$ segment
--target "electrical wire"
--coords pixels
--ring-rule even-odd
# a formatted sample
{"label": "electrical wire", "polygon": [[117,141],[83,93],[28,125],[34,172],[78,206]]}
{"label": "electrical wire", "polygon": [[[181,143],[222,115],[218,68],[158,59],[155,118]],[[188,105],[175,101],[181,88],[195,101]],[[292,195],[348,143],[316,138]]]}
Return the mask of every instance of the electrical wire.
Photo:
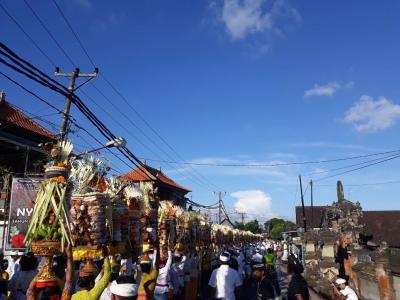
{"label": "electrical wire", "polygon": [[[354,184],[346,184],[346,187],[351,187],[368,186],[384,185],[389,184],[395,184],[400,183],[400,180],[391,180],[393,181],[375,182],[366,183]],[[332,185],[326,184],[317,184],[317,187],[332,187]]]}
{"label": "electrical wire", "polygon": [[58,11],[73,34],[75,38],[78,42],[81,48],[91,63],[94,68],[96,68],[96,66],[93,60],[89,55],[88,52],[84,46],[78,35],[75,31],[72,26],[68,20],[60,7],[55,0],[52,0]]}
{"label": "electrical wire", "polygon": [[377,162],[373,163],[360,167],[356,168],[343,172],[335,174],[328,176],[315,180],[315,182],[319,182],[325,180],[329,178],[335,177],[353,172],[369,167],[375,165],[392,160],[400,157],[400,155],[396,155],[389,158],[383,159]]}
{"label": "electrical wire", "polygon": [[0,75],[1,75],[13,83],[21,88],[28,93],[32,95],[50,107],[54,109],[60,113],[63,114],[63,112],[53,105],[47,101],[40,97],[36,97],[36,96],[33,92],[29,90],[19,83],[1,71],[0,70]]}
{"label": "electrical wire", "polygon": [[[90,96],[84,91],[82,89],[81,93],[88,99],[100,110],[104,113],[115,123],[121,128],[126,131],[126,127],[115,118],[112,116],[113,115],[101,106]],[[136,136],[129,131],[127,131],[128,136],[129,135],[142,146],[147,150],[155,155],[157,155],[150,147],[145,144]]]}
{"label": "electrical wire", "polygon": [[[102,134],[107,139],[114,139],[116,138],[98,119],[94,118],[92,113],[80,102],[78,102],[82,112],[89,120]],[[14,66],[6,62],[2,59],[0,59],[0,62],[11,68],[16,71],[32,79],[40,84],[64,95],[68,94],[60,89],[52,85],[43,78],[36,74],[40,78],[37,79],[29,74]],[[53,105],[25,87],[7,75],[0,71],[0,74],[27,92],[32,95],[37,99],[48,105],[57,111],[63,113],[62,111],[61,111]],[[143,173],[147,176],[149,176],[148,172],[139,167],[141,163],[125,146],[123,150],[118,148],[118,152],[119,151],[130,161]],[[71,122],[80,127],[78,123],[75,120],[71,119]],[[12,54],[18,57],[15,53]],[[117,157],[118,159],[122,160],[121,158]],[[74,97],[73,100],[77,100]]]}
{"label": "electrical wire", "polygon": [[[77,33],[73,28],[69,21],[67,19],[65,15],[55,1],[53,1],[54,4],[69,28],[78,42],[80,46],[94,67],[95,65],[93,60],[88,53],[88,52],[84,46]],[[29,8],[35,17],[56,44],[63,52],[66,57],[71,63],[71,64],[75,66],[75,64],[70,57],[61,46],[52,34],[45,24],[38,15],[28,3],[24,0],[25,3]],[[193,179],[192,179],[184,175],[182,175],[186,178],[192,181],[197,184],[205,185],[210,184],[207,180],[202,179],[202,177],[198,175],[194,176],[192,175]],[[110,101],[96,86],[92,84],[93,87],[106,98],[111,105],[115,108],[132,124],[132,120],[123,112]],[[166,154],[157,144],[144,133],[144,131],[135,124],[132,125],[141,132],[146,137],[151,141],[153,145],[159,149],[165,154]],[[182,171],[176,169],[179,174]],[[216,186],[215,184],[211,183],[211,185]],[[111,83],[107,80],[109,85]],[[172,157],[166,155],[170,158]]]}
{"label": "electrical wire", "polygon": [[[344,172],[323,178],[316,180],[317,182],[323,180],[336,176],[342,175],[351,172],[365,168],[370,166],[384,162],[395,158],[400,157],[400,155],[395,155],[395,156],[373,163],[357,168]],[[48,83],[43,83],[39,80],[36,80],[37,82],[42,84],[46,86],[48,86]],[[31,78],[31,77],[29,74],[22,72],[23,73],[27,76]],[[1,74],[6,76],[5,77],[10,79],[12,79],[3,73]],[[21,70],[17,70],[14,66],[13,68],[15,70],[21,72]],[[5,64],[11,67],[13,67],[9,64],[7,63]],[[2,60],[3,62],[5,61],[3,60]],[[92,122],[94,122],[93,119]],[[368,155],[371,156],[371,155],[372,154]],[[58,90],[57,88],[56,90]],[[387,151],[386,153],[388,153]],[[376,155],[375,153],[374,155]],[[54,90],[54,87],[53,88]]]}
{"label": "electrical wire", "polygon": [[[0,59],[0,63],[1,62],[16,71],[24,75],[42,85],[62,94],[67,94],[64,90],[57,87],[48,82],[47,80],[35,73],[30,70],[14,59],[11,59],[21,67],[28,71],[28,73]],[[111,134],[111,137],[116,138],[112,134],[93,114],[75,94],[68,95],[73,99],[71,99],[78,108],[89,120],[103,135]],[[122,154],[128,158],[125,152],[136,160],[137,159],[128,149],[124,147],[124,151],[120,149],[118,149]],[[36,95],[18,83],[14,79],[13,82],[17,84],[25,90],[29,92],[33,95]],[[12,53],[14,57],[19,58],[15,53]],[[79,127],[73,120],[70,121]],[[136,163],[132,159],[131,162]],[[8,76],[9,80],[11,78]],[[41,97],[36,97],[41,99]],[[139,166],[138,167],[143,172]],[[6,53],[2,53],[3,55]],[[141,163],[139,160],[139,164]],[[47,103],[47,101],[44,102]]]}
{"label": "electrical wire", "polygon": [[[100,78],[101,76],[111,88],[124,102],[139,118],[164,144],[176,155],[179,159],[184,161],[184,160],[180,154],[159,134],[157,130],[155,130],[143,116],[132,106],[126,98],[111,82],[111,81],[106,78],[104,74],[100,74]],[[192,168],[190,164],[186,164],[190,166],[191,170],[204,180],[219,190],[221,190],[221,188],[220,188],[210,181],[200,173],[196,170]]]}
{"label": "electrical wire", "polygon": [[[0,63],[2,63],[19,73],[24,75],[40,84],[53,90],[67,97],[75,98],[75,94],[71,94],[69,90],[58,82],[48,76],[43,72],[25,60],[20,57],[14,52],[4,44],[0,42],[0,48],[4,49],[7,53],[0,50],[0,54],[2,54],[14,62],[19,66],[28,72],[26,72],[17,67],[14,66],[4,60],[0,58]],[[0,74],[38,99],[51,107],[60,113],[65,114],[63,112],[50,103],[26,88],[2,72],[0,70]],[[149,176],[144,170],[139,170],[142,172]],[[134,163],[135,166],[139,168],[138,164]],[[32,71],[31,69],[35,70],[38,74]],[[51,84],[49,81],[55,83],[55,85]],[[126,157],[126,153],[122,153],[125,157]],[[102,135],[106,134],[103,130]],[[133,161],[141,161],[137,159]],[[122,159],[118,157],[119,161]],[[72,118],[69,116],[70,120]],[[76,122],[71,120],[72,122]]]}
{"label": "electrical wire", "polygon": [[35,11],[30,5],[27,1],[28,0],[23,0],[25,4],[29,9],[36,19],[51,38],[53,41],[64,55],[71,64],[72,66],[76,67],[76,65],[71,58],[57,40]]}
{"label": "electrical wire", "polygon": [[[40,116],[30,113],[23,111],[25,113],[25,114],[29,114],[32,117],[28,117],[27,115],[26,119],[32,121],[39,120],[45,123],[50,126],[50,124],[53,128],[54,124],[42,118],[49,116],[58,115],[58,113],[54,113],[42,115]],[[7,125],[0,124],[0,131],[4,130],[16,124],[11,123],[9,124],[5,124]],[[11,106],[13,106],[19,110],[21,110],[22,111],[22,109],[18,108],[14,105]]]}
{"label": "electrical wire", "polygon": [[197,203],[192,200],[188,199],[187,202],[192,205],[198,207],[210,209],[215,209],[219,207],[219,202],[218,202],[214,204],[208,205],[204,205]]}
{"label": "electrical wire", "polygon": [[[173,159],[169,153],[165,151],[142,129],[128,116],[119,108],[100,90],[92,83],[90,83],[93,88],[111,105],[133,126],[156,148],[162,153],[168,157]],[[181,170],[176,168],[171,164],[165,160],[165,163],[178,172],[182,176],[188,179],[197,184],[203,185],[207,187],[208,189],[212,190],[213,188],[207,181],[203,179],[195,173],[191,174],[190,173],[191,177],[186,176]],[[147,148],[151,152],[155,155],[159,157],[159,155],[157,154],[145,144],[141,142],[141,144]],[[206,186],[209,185],[209,187]]]}
{"label": "electrical wire", "polygon": [[55,67],[56,65],[52,59],[44,52],[34,40],[24,29],[20,24],[8,11],[0,2],[0,7],[3,11],[13,22],[24,34],[32,43],[35,47],[49,62],[49,63]]}
{"label": "electrical wire", "polygon": [[[0,74],[13,83],[24,90],[26,92],[30,94],[53,109],[57,111],[57,115],[64,112],[59,110],[59,109],[48,102],[41,97],[29,90],[19,83],[13,79],[2,72],[0,70]],[[43,119],[43,117],[53,115],[55,114],[51,114],[40,116],[38,116],[28,112],[21,108],[13,104],[11,105],[13,106],[27,114],[33,115],[34,117],[28,119],[39,119],[44,122],[53,127],[54,128],[56,128],[56,124],[47,120]],[[91,136],[93,138],[102,146],[103,144],[88,131],[86,129],[85,132]],[[81,129],[85,129],[79,125],[75,120],[71,120],[72,124],[73,123]],[[126,164],[126,162],[119,157],[116,157],[117,159]],[[112,155],[116,155],[111,150],[107,148],[107,149]],[[8,126],[7,125],[1,128],[2,129],[3,129]],[[128,167],[132,167],[131,166],[127,164]],[[121,173],[123,172],[119,170],[120,174]]]}
{"label": "electrical wire", "polygon": [[270,164],[229,164],[207,163],[184,162],[180,161],[162,161],[150,158],[141,158],[149,161],[158,162],[168,162],[174,164],[188,165],[201,166],[224,167],[273,167],[288,166],[297,165],[318,164],[336,162],[363,158],[393,153],[400,153],[400,149],[388,151],[369,154],[363,155],[353,156],[338,158],[322,160],[315,160],[295,162],[282,163]]}
{"label": "electrical wire", "polygon": [[[390,155],[374,159],[365,161],[355,164],[347,165],[342,167],[331,169],[320,171],[304,174],[307,176],[314,175],[318,174],[329,173],[340,170],[358,166],[367,164],[373,162],[378,161],[382,159],[389,158],[396,155],[391,154],[393,155]],[[398,154],[400,154],[399,152]]]}
{"label": "electrical wire", "polygon": [[[115,87],[105,76],[104,74],[100,73],[100,75],[106,82],[121,98],[125,103],[146,125],[165,145],[181,159],[183,159],[170,144],[150,125],[147,121],[127,100]],[[83,52],[91,63],[93,67],[96,67],[94,61],[83,44],[77,32],[76,32],[66,16],[63,12],[59,5],[53,0],[53,2],[64,21],[74,36]],[[129,118],[126,119],[147,138],[153,145],[170,158],[169,154],[160,148],[158,144],[153,141],[142,129],[132,122],[133,121]],[[210,181],[205,177],[198,172],[194,168],[190,167],[194,174],[197,179],[205,183],[206,185],[209,184],[217,188],[218,188],[215,184]],[[115,108],[123,115],[126,117],[124,113],[113,104],[103,93],[92,83],[91,83],[94,88]]]}

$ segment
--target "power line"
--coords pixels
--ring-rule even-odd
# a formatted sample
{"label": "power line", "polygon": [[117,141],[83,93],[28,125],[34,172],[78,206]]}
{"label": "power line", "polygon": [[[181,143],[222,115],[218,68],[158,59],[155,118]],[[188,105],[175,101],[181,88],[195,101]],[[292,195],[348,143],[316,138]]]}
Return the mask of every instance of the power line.
{"label": "power line", "polygon": [[[81,111],[89,120],[100,132],[102,135],[108,139],[115,139],[116,137],[106,128],[104,124],[99,121],[92,112],[90,112],[87,108],[76,95],[73,95],[74,102]],[[18,72],[24,75],[40,84],[53,90],[65,96],[67,93],[61,89],[56,87],[49,82],[35,73],[36,77],[32,76],[18,68],[6,62],[2,59],[0,59],[0,62]],[[62,113],[59,109],[55,107],[47,101],[11,78],[2,72],[0,74],[35,97],[37,99],[45,103],[56,110]],[[129,150],[125,146],[123,150],[118,148],[118,152],[119,151],[130,161],[137,167],[142,164]],[[9,49],[7,50],[12,53],[14,57],[26,63],[27,62],[23,60],[17,55]],[[75,125],[80,126],[75,120],[71,119],[71,122],[75,123]],[[147,176],[148,174],[140,168],[138,169]],[[0,43],[0,47],[4,47],[4,44]]]}
{"label": "power line", "polygon": [[36,48],[49,62],[49,63],[55,67],[56,65],[52,59],[44,52],[34,40],[23,28],[19,23],[7,10],[0,2],[0,7],[3,11],[14,23],[24,34],[32,43]]}
{"label": "power line", "polygon": [[[168,158],[173,159],[169,153],[165,151],[142,129],[128,116],[119,108],[100,90],[92,83],[91,82],[92,87],[109,103],[133,126],[156,148],[162,153],[168,157]],[[192,178],[195,179],[195,183],[199,184],[206,186],[209,184],[199,176],[196,174],[191,174]],[[186,176],[178,169],[173,166],[169,162],[165,161],[170,166],[183,176],[191,180],[190,178]],[[146,148],[157,156],[159,156],[152,150],[146,146]],[[143,145],[142,141],[141,144]]]}
{"label": "power line", "polygon": [[[400,183],[400,180],[391,180],[393,181],[375,182],[366,183],[354,184],[346,184],[346,187],[350,187],[367,186],[385,185],[387,184],[395,184]],[[316,186],[321,187],[332,187],[332,185],[324,184],[319,184]]]}
{"label": "power line", "polygon": [[375,165],[388,161],[395,159],[400,157],[400,155],[396,155],[389,158],[384,159],[380,161],[373,163],[360,167],[343,172],[335,174],[325,177],[315,180],[315,182],[319,182],[323,180],[325,180],[329,178],[335,177],[346,174],[356,171]]}
{"label": "power line", "polygon": [[[127,128],[115,118],[112,116],[110,112],[109,112],[101,106],[90,96],[84,91],[82,89],[81,93],[88,99],[99,109],[104,113],[115,123],[121,128],[124,130]],[[155,155],[157,155],[152,149],[142,142],[139,138],[129,131],[127,131],[128,134],[147,150]]]}
{"label": "power line", "polygon": [[[7,79],[22,89],[33,96],[38,100],[44,103],[50,107],[51,108],[57,111],[57,114],[63,113],[59,109],[33,92],[29,90],[25,87],[7,75],[0,71],[0,74],[4,76]],[[87,130],[80,125],[76,120],[72,119],[71,122],[80,129],[84,130],[87,134],[95,140],[99,145],[103,145],[103,143]],[[128,166],[128,169],[132,167],[119,157],[114,154],[109,148],[105,149],[107,150],[120,161]],[[56,124],[48,121],[46,120],[48,123],[56,127]],[[16,108],[20,109],[24,111],[24,110],[18,107]],[[32,115],[32,114],[25,111],[27,113]],[[44,119],[41,121],[45,121]],[[38,117],[37,115],[36,118]]]}
{"label": "power line", "polygon": [[[28,62],[17,55],[12,50],[2,43],[0,41],[0,47],[4,49],[6,52],[0,50],[0,54],[5,56],[14,63],[23,69],[16,67],[11,64],[0,58],[0,62],[17,72],[24,75],[40,84],[53,90],[65,96],[70,96],[70,91],[58,82],[50,77],[46,74]],[[0,74],[38,99],[51,107],[59,112],[63,114],[63,112],[47,101],[40,97],[17,82],[2,72]],[[103,134],[106,133],[98,128]],[[53,82],[55,85],[51,84],[49,81]],[[125,157],[126,157],[126,153],[122,153]],[[105,127],[103,124],[103,130]],[[142,169],[141,172],[145,172]],[[122,150],[118,149],[120,152]],[[118,157],[118,159],[122,159]],[[33,72],[36,71],[37,73]],[[39,73],[40,75],[36,74]]]}
{"label": "power line", "polygon": [[166,162],[174,164],[186,165],[201,166],[224,167],[271,167],[289,166],[296,165],[319,164],[350,160],[358,159],[368,157],[376,156],[393,153],[400,153],[400,148],[399,150],[395,150],[376,153],[369,154],[365,155],[352,156],[339,158],[322,160],[315,160],[296,162],[281,163],[269,164],[236,164],[202,163],[179,161],[170,161],[160,160],[149,158],[141,158],[149,161],[158,162]]}
{"label": "power line", "polygon": [[[73,65],[75,64],[73,62],[68,55],[61,46],[44,23],[29,4],[24,0],[25,4],[29,7],[31,11],[42,26],[53,40],[56,44],[63,52]],[[39,80],[29,75],[25,72],[23,72],[19,71],[9,64],[2,60],[0,60],[0,62],[4,63],[15,70],[42,84],[46,86],[47,84],[43,81],[39,82]],[[10,59],[24,69],[27,70],[27,68],[26,67],[22,65],[13,58],[8,56],[9,60]],[[60,85],[59,83],[45,75],[41,72],[41,74],[53,82],[54,82],[58,85]],[[127,119],[129,121],[131,120],[124,114],[120,111]],[[111,104],[115,107],[115,105],[108,99]],[[28,70],[29,73],[33,73],[32,72]],[[189,178],[187,179],[191,180],[193,179]],[[6,55],[8,54],[2,53]],[[34,68],[37,70],[39,69]],[[182,175],[185,177],[187,176]],[[136,128],[138,128],[137,125]],[[103,93],[102,94],[105,96]]]}
{"label": "power line", "polygon": [[[180,154],[159,134],[157,130],[155,130],[143,116],[133,107],[122,93],[106,78],[104,74],[100,74],[100,78],[101,76],[111,88],[124,102],[139,118],[163,143],[181,160],[185,161],[184,160]],[[210,181],[200,173],[195,170],[195,169],[191,167],[191,170],[206,181],[218,189],[220,188]]]}
{"label": "power line", "polygon": [[75,67],[76,65],[71,58],[53,35],[48,28],[41,19],[35,11],[26,0],[23,0],[25,4],[30,10],[36,19],[41,25],[42,27],[47,33],[60,50],[71,64],[71,65]]}
{"label": "power line", "polygon": [[[81,48],[91,63],[95,68],[95,63],[84,46],[76,31],[75,31],[63,12],[55,0],[53,2],[69,28],[72,33],[78,42]],[[170,145],[167,141],[158,134],[154,129],[139,113],[128,101],[126,101],[125,97],[121,97],[124,101],[140,118],[169,148],[177,155],[179,155]],[[123,96],[111,83],[102,73],[102,76],[104,79],[112,88],[118,95]],[[92,85],[99,93],[103,95],[103,97],[107,99],[103,93],[93,84]],[[137,125],[133,124],[135,128],[137,128],[143,135],[147,136]],[[192,170],[200,177],[207,181],[203,176],[199,174],[193,168]],[[153,143],[151,139],[149,140],[154,144],[160,149],[157,144]],[[170,156],[162,150],[161,151],[168,156]],[[210,184],[214,185],[213,183]]]}
{"label": "power line", "polygon": [[[48,28],[31,6],[24,0],[25,3],[31,11],[37,20],[55,43],[60,50],[61,50],[72,65],[76,65],[71,58],[62,47],[60,44],[52,34]],[[78,42],[80,46],[92,64],[94,67],[95,65],[93,59],[91,58],[83,44],[78,35],[68,20],[65,15],[55,1],[53,2],[69,28]],[[191,168],[193,172],[197,175],[192,177],[198,179],[201,184],[205,184],[202,181],[204,180],[205,183],[215,186],[212,182],[207,179],[195,170],[196,169]],[[110,86],[111,82],[107,78],[103,77]],[[137,115],[138,113],[128,102],[129,107],[134,110]],[[47,56],[42,49],[38,48],[43,54]],[[139,130],[143,133],[143,132],[138,126],[134,126]],[[140,116],[141,119],[146,122],[149,127],[150,125]],[[21,30],[23,30],[22,26],[19,26]],[[192,180],[188,177],[184,176],[190,180]],[[117,91],[115,87],[112,88]],[[163,141],[165,144],[166,142],[164,139]],[[127,121],[130,121],[129,117]],[[151,128],[153,131],[155,129]],[[34,40],[30,38],[32,41]],[[170,145],[167,146],[171,147]]]}
{"label": "power line", "polygon": [[[120,127],[125,131],[126,127],[113,117],[112,116],[112,115],[99,105],[97,104],[95,100],[86,93],[83,91],[80,92],[83,94],[95,105],[106,114]],[[151,148],[146,144],[142,142],[139,138],[129,131],[127,131],[128,135],[135,139],[137,142],[150,152],[159,157],[159,155]],[[195,181],[194,179],[186,176],[180,171],[176,168],[170,164],[169,164],[173,169],[177,171],[180,175],[196,184],[204,184],[201,182]],[[116,108],[112,102],[111,100],[106,97],[107,101]],[[131,121],[129,119],[125,114],[126,120]]]}
{"label": "power line", "polygon": [[198,207],[213,209],[218,208],[218,206],[219,202],[217,202],[213,204],[209,205],[205,205],[197,203],[195,201],[188,199],[187,202],[192,205]]}
{"label": "power line", "polygon": [[[42,115],[41,116],[37,115],[24,111],[20,108],[18,108],[18,109],[22,111],[26,114],[30,115],[32,117],[26,117],[26,119],[32,121],[39,120],[45,123],[53,128],[54,123],[51,122],[44,119],[44,117],[49,116],[58,115],[58,113],[54,113]],[[0,124],[0,131],[1,131],[14,125],[13,123],[12,123],[4,125]],[[16,109],[17,107],[15,105],[11,105],[14,106]]]}
{"label": "power line", "polygon": [[[89,149],[94,149],[95,147],[90,143],[82,136],[78,134],[74,134],[74,135],[82,140],[86,145],[86,146],[84,145],[79,145],[84,148],[83,149],[87,146],[88,146],[91,148]],[[112,168],[119,173],[122,174],[123,172],[122,170],[114,166]],[[75,145],[76,145],[75,141],[74,144]],[[108,150],[110,150],[109,148]]]}
{"label": "power line", "polygon": [[304,174],[308,176],[317,174],[330,173],[336,171],[353,167],[367,164],[373,162],[378,161],[382,159],[389,158],[395,155],[392,155],[394,154],[390,155],[374,159],[365,161],[355,164],[347,165],[342,167],[326,170],[314,172],[306,174]]}
{"label": "power line", "polygon": [[[167,141],[160,136],[154,129],[139,113],[122,95],[111,83],[102,73],[103,78],[112,88],[124,101],[139,117],[167,146],[169,148],[177,155],[179,155],[170,145]],[[93,66],[95,67],[95,63],[84,46],[76,31],[75,31],[60,7],[55,0],[52,0],[54,4],[70,30],[79,44],[81,48]],[[117,107],[115,106],[113,102],[108,99],[108,97],[96,87],[93,83],[92,85],[112,106],[116,109],[137,129],[158,149],[170,158],[170,155],[161,148],[138,126]],[[210,181],[195,170],[196,169],[191,168],[195,176],[191,175],[201,182],[201,184],[210,184],[216,188],[215,184]]]}
{"label": "power line", "polygon": [[96,68],[96,67],[93,60],[89,55],[87,50],[85,48],[78,35],[75,31],[70,23],[63,12],[60,7],[55,0],[52,0],[58,11],[61,15],[67,25],[73,34],[75,38],[78,42],[81,48],[91,63],[94,68]]}
{"label": "power line", "polygon": [[7,79],[24,90],[25,91],[30,94],[37,98],[39,100],[55,110],[60,113],[64,113],[63,112],[53,105],[47,101],[43,99],[43,98],[36,95],[31,91],[26,88],[22,85],[7,75],[1,71],[0,70],[0,74]]}

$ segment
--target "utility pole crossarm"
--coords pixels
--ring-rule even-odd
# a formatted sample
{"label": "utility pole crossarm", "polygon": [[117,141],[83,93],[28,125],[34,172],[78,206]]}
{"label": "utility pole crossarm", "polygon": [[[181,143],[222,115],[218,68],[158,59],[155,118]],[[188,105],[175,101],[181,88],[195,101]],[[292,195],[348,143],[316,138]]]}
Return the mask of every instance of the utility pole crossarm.
{"label": "utility pole crossarm", "polygon": [[[81,86],[97,76],[99,70],[96,67],[94,73],[80,73],[80,69],[76,68],[72,73],[66,73],[60,72],[59,67],[56,67],[55,76],[66,77],[70,77],[70,81],[69,84],[68,89],[70,93],[66,98],[65,107],[64,106],[63,117],[61,122],[60,131],[60,140],[64,140],[67,133],[67,130],[72,99],[71,98],[75,90]],[[89,78],[88,80],[76,88],[75,87],[76,78],[83,77]]]}
{"label": "utility pole crossarm", "polygon": [[218,224],[221,224],[222,206],[222,196],[226,194],[225,192],[214,192],[215,195],[218,195]]}

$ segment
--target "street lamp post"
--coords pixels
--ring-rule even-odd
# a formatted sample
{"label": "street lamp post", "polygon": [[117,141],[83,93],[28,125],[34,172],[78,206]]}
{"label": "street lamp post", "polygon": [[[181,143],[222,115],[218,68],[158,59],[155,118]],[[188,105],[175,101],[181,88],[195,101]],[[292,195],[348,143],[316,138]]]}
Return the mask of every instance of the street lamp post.
{"label": "street lamp post", "polygon": [[77,155],[76,154],[76,158],[79,158],[84,155],[102,150],[103,149],[117,147],[115,148],[120,148],[125,147],[126,143],[127,143],[125,139],[122,137],[118,137],[114,139],[107,142],[104,146],[87,151],[85,151]]}

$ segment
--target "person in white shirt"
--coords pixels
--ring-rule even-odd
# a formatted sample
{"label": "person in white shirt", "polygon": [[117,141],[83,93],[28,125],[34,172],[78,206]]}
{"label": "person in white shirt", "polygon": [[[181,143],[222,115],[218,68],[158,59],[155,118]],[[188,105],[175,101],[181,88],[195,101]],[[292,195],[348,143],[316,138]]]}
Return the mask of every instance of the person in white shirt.
{"label": "person in white shirt", "polygon": [[18,299],[22,300],[26,299],[26,292],[28,289],[29,285],[37,273],[36,269],[37,263],[37,259],[33,255],[27,256],[23,255],[20,259],[20,270],[14,273],[13,277],[9,282],[8,288],[12,293],[14,299]]}
{"label": "person in white shirt", "polygon": [[288,249],[287,243],[284,243],[283,246],[283,253],[281,259],[283,262],[287,262],[289,254]]}
{"label": "person in white shirt", "polygon": [[255,252],[256,252],[251,258],[252,261],[262,261],[263,257],[263,256],[259,247],[257,247]]}
{"label": "person in white shirt", "polygon": [[9,280],[11,280],[13,276],[20,268],[19,264],[20,258],[23,254],[24,256],[24,252],[22,252],[12,251],[8,260],[8,266],[6,272],[7,272],[9,276]]}
{"label": "person in white shirt", "polygon": [[169,285],[168,282],[170,281],[169,274],[170,269],[172,264],[172,254],[170,250],[168,250],[168,256],[167,260],[161,259],[159,265],[159,271],[158,275],[155,289],[154,294],[154,299],[159,300],[167,300],[168,298]]}
{"label": "person in white shirt", "polygon": [[181,296],[183,291],[184,286],[184,282],[183,263],[181,262],[182,258],[182,254],[178,252],[175,252],[174,255],[173,259],[173,263],[169,272],[169,277],[171,286],[169,287],[173,289],[174,299],[180,299]]}
{"label": "person in white shirt", "polygon": [[245,275],[245,269],[244,271],[245,265],[245,261],[243,253],[238,248],[237,251],[238,256],[236,258],[238,262],[239,270],[239,274],[243,281],[243,279]]}
{"label": "person in white shirt", "polygon": [[215,299],[235,300],[238,293],[238,289],[242,284],[242,282],[238,272],[228,266],[230,258],[229,253],[224,252],[220,256],[220,262],[221,266],[213,271],[209,281],[208,285],[214,289]]}
{"label": "person in white shirt", "polygon": [[333,286],[335,290],[335,293],[338,297],[338,299],[345,300],[358,300],[358,297],[354,290],[352,289],[347,285],[346,284],[346,280],[341,278],[338,278],[336,281],[338,288],[334,285]]}

